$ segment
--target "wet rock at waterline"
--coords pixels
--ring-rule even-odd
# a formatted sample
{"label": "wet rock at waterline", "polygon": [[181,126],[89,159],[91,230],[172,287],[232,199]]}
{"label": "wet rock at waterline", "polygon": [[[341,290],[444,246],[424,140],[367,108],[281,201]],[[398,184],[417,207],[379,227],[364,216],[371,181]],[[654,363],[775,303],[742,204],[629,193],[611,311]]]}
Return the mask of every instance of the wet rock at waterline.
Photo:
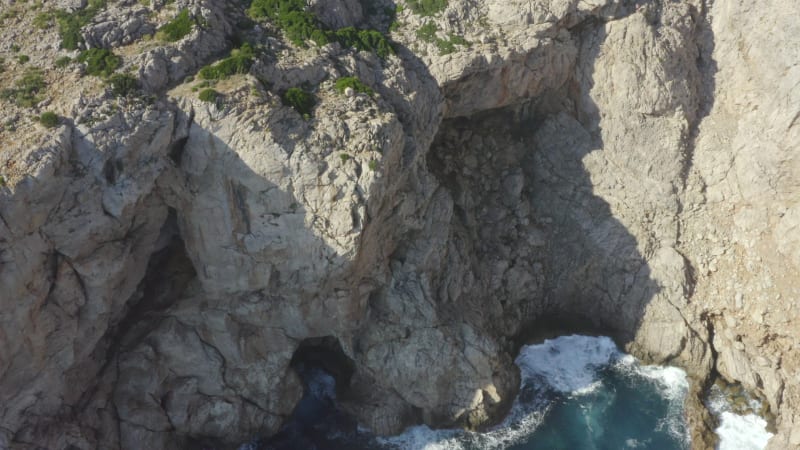
{"label": "wet rock at waterline", "polygon": [[[558,448],[689,449],[692,443],[686,420],[685,401],[690,388],[686,372],[676,367],[643,365],[632,356],[622,353],[609,337],[571,335],[548,339],[541,343],[523,346],[515,360],[521,374],[520,390],[507,417],[499,424],[481,432],[468,432],[453,429],[435,430],[425,426],[410,427],[398,436],[387,438],[378,437],[368,429],[359,426],[337,405],[336,379],[311,360],[299,370],[305,384],[304,396],[283,429],[270,439],[255,440],[242,446],[239,450],[274,450],[304,448],[395,450],[525,450]],[[766,422],[753,411],[759,409],[760,403],[741,390],[721,389],[719,382],[711,388],[707,401],[710,409],[720,419],[716,431],[720,450],[755,450],[764,448],[772,434],[765,430]]]}
{"label": "wet rock at waterline", "polygon": [[504,420],[519,392],[520,373],[513,362],[520,342],[548,326],[607,333],[643,362],[682,366],[688,374],[688,428],[694,448],[713,447],[715,419],[702,401],[712,372],[763,399],[774,427],[768,449],[800,447],[800,357],[797,352],[800,285],[798,118],[798,4],[777,0],[753,5],[742,0],[450,1],[434,2],[313,2],[314,27],[374,29],[356,42],[352,29],[299,42],[287,22],[236,2],[60,2],[37,9],[19,2],[2,5],[0,125],[0,448],[122,448],[223,447],[278,433],[304,397],[304,382],[297,369],[298,355],[315,354],[337,381],[340,409],[379,434],[395,434],[412,425],[484,430]]}

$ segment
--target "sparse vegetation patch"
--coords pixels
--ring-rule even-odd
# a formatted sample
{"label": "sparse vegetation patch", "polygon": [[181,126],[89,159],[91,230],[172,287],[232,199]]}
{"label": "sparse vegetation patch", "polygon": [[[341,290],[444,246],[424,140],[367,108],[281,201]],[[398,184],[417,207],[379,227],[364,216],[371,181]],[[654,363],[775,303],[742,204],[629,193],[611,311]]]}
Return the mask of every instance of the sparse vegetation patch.
{"label": "sparse vegetation patch", "polygon": [[108,84],[111,88],[112,94],[118,97],[126,97],[135,92],[139,86],[139,82],[137,78],[129,74],[117,73],[110,76],[108,80]]}
{"label": "sparse vegetation patch", "polygon": [[291,106],[299,113],[304,116],[311,114],[312,110],[316,103],[316,101],[311,93],[299,88],[295,87],[287,90],[282,97],[284,105]]}
{"label": "sparse vegetation patch", "polygon": [[435,43],[441,55],[445,55],[456,51],[456,45],[468,47],[472,44],[461,36],[450,33],[446,39],[444,39],[437,37],[438,27],[434,22],[428,22],[418,28],[416,32],[418,39],[430,43]]}
{"label": "sparse vegetation patch", "polygon": [[57,68],[63,68],[68,66],[72,61],[72,59],[68,56],[63,56],[56,59],[54,63]]}
{"label": "sparse vegetation patch", "polygon": [[62,41],[61,46],[65,49],[73,50],[77,49],[79,45],[83,43],[83,39],[80,33],[81,28],[90,22],[93,17],[106,6],[106,0],[89,0],[88,5],[83,9],[70,13],[63,11],[57,11],[55,14],[59,29],[59,34]]}
{"label": "sparse vegetation patch", "polygon": [[195,22],[189,15],[188,9],[182,9],[174,19],[159,28],[156,37],[162,40],[170,42],[178,41],[190,33]]}
{"label": "sparse vegetation patch", "polygon": [[407,0],[407,4],[414,13],[423,16],[431,16],[443,10],[447,7],[447,0]]}
{"label": "sparse vegetation patch", "polygon": [[43,30],[49,28],[53,23],[53,19],[55,18],[55,14],[51,11],[47,11],[38,14],[33,20],[33,24],[37,29]]}
{"label": "sparse vegetation patch", "polygon": [[41,101],[40,94],[46,86],[43,78],[41,69],[35,68],[28,68],[20,78],[16,80],[13,88],[3,89],[0,93],[0,97],[4,100],[12,102],[21,107],[32,107]]}
{"label": "sparse vegetation patch", "polygon": [[383,59],[394,52],[390,44],[383,34],[375,30],[360,30],[353,27],[347,27],[338,30],[332,33],[332,37],[343,46],[355,48],[361,51],[373,51]]}
{"label": "sparse vegetation patch", "polygon": [[39,118],[39,122],[46,128],[51,128],[56,127],[59,123],[59,117],[53,112],[48,111],[41,114]]}
{"label": "sparse vegetation patch", "polygon": [[109,77],[121,64],[121,59],[108,49],[93,48],[84,51],[77,57],[77,61],[88,64],[86,70],[88,74],[105,78]]}
{"label": "sparse vegetation patch", "polygon": [[198,74],[201,79],[210,80],[218,80],[227,78],[235,74],[243,74],[248,72],[252,64],[254,55],[254,50],[249,44],[245,43],[238,49],[232,50],[230,56],[213,65],[206,66],[200,69]]}
{"label": "sparse vegetation patch", "polygon": [[219,93],[215,90],[210,88],[202,90],[198,95],[198,98],[202,101],[206,102],[215,103],[219,97]]}
{"label": "sparse vegetation patch", "polygon": [[311,41],[320,46],[336,41],[345,47],[351,47],[364,51],[375,51],[380,57],[386,57],[394,51],[385,36],[378,31],[357,29],[353,27],[348,27],[333,31],[325,29],[313,14],[306,10],[306,2],[302,0],[253,0],[248,11],[249,16],[255,19],[268,18],[279,27],[293,44],[301,47],[305,46],[307,41]]}
{"label": "sparse vegetation patch", "polygon": [[417,38],[425,42],[429,43],[434,42],[436,38],[436,34],[438,30],[438,26],[433,22],[427,22],[416,30],[416,34]]}
{"label": "sparse vegetation patch", "polygon": [[338,79],[335,83],[335,88],[338,93],[343,94],[348,87],[351,88],[356,92],[365,93],[371,96],[375,93],[370,87],[365,84],[359,79],[356,77],[343,77]]}

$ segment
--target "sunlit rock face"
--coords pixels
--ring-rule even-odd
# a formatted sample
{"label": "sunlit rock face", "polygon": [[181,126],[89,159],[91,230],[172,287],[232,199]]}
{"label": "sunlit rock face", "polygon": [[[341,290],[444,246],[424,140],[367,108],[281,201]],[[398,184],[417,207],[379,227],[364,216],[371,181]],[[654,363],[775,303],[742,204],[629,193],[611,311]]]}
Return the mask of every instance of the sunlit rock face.
{"label": "sunlit rock face", "polygon": [[[384,59],[339,44],[296,48],[268,23],[252,24],[240,3],[177,1],[174,11],[161,2],[109,4],[80,29],[85,45],[109,47],[122,57],[122,69],[136,76],[143,95],[118,99],[79,64],[57,69],[52,61],[64,55],[56,26],[25,33],[37,12],[16,8],[17,17],[0,29],[2,41],[18,45],[43,72],[42,98],[34,108],[3,101],[0,169],[0,448],[170,448],[182,445],[228,446],[277,431],[303,394],[292,360],[308,345],[348,368],[339,400],[343,408],[377,433],[395,433],[414,423],[479,429],[503,419],[520,385],[513,359],[522,340],[546,326],[603,331],[644,361],[681,365],[693,379],[688,399],[692,446],[711,446],[711,422],[698,397],[712,370],[765,398],[775,416],[771,449],[800,446],[797,332],[800,259],[800,164],[797,157],[800,46],[795,3],[776,1],[755,7],[743,1],[449,1],[445,9],[429,17],[388,4],[375,8],[344,0],[314,3],[310,9],[328,27],[361,26],[390,32],[396,52]],[[197,69],[220,59],[244,41],[259,49],[247,71],[212,85],[221,94],[216,104],[198,100]],[[173,43],[146,38],[186,7],[196,19],[190,33]],[[317,104],[306,118],[280,99],[285,90],[297,85],[313,92]],[[336,90],[336,79],[356,75],[374,94]],[[15,86],[25,67],[7,58],[2,85]],[[31,118],[48,109],[62,117],[56,128],[46,129]],[[432,41],[415,31],[428,22],[439,28]],[[63,2],[57,7],[72,10],[83,5]]]}

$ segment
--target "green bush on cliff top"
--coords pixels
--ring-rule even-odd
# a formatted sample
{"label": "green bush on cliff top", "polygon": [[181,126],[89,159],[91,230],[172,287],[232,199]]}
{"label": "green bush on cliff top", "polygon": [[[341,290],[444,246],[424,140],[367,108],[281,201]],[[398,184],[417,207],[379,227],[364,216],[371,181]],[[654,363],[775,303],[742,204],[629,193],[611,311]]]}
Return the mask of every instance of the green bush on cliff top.
{"label": "green bush on cliff top", "polygon": [[365,30],[348,27],[333,31],[325,29],[315,16],[306,9],[306,2],[302,0],[253,0],[247,14],[254,19],[267,18],[277,25],[284,33],[289,41],[298,46],[305,46],[306,42],[311,41],[320,46],[333,42],[338,42],[345,47],[351,47],[364,51],[373,51],[381,57],[385,57],[394,52],[385,36],[376,30]]}
{"label": "green bush on cliff top", "polygon": [[170,42],[174,42],[181,39],[191,32],[194,21],[189,15],[189,11],[186,9],[182,9],[175,18],[161,27],[159,29],[156,35],[159,39]]}
{"label": "green bush on cliff top", "polygon": [[121,59],[111,51],[107,49],[93,48],[81,52],[77,59],[79,62],[83,62],[87,64],[86,71],[88,74],[105,78],[109,77],[121,64]]}
{"label": "green bush on cliff top", "polygon": [[198,73],[199,77],[206,80],[218,80],[227,78],[235,74],[243,74],[248,72],[252,64],[254,56],[254,50],[249,44],[245,43],[238,49],[232,50],[230,56],[213,65],[203,67]]}
{"label": "green bush on cliff top", "polygon": [[336,80],[335,85],[335,90],[341,94],[349,87],[353,89],[356,92],[365,93],[369,95],[373,95],[374,91],[360,80],[356,77],[343,77]]}
{"label": "green bush on cliff top", "polygon": [[55,13],[57,22],[59,27],[59,34],[62,40],[61,47],[65,49],[74,50],[84,41],[80,33],[82,27],[90,22],[93,17],[106,6],[106,0],[89,0],[88,4],[85,8],[69,13],[65,11],[58,11]]}
{"label": "green bush on cliff top", "polygon": [[431,16],[445,9],[447,5],[447,0],[406,0],[411,10],[416,14],[424,16]]}
{"label": "green bush on cliff top", "polygon": [[52,128],[58,125],[59,121],[59,117],[53,112],[48,111],[41,114],[39,118],[39,122],[46,128]]}
{"label": "green bush on cliff top", "polygon": [[0,91],[0,98],[11,102],[22,107],[33,107],[43,99],[38,95],[44,90],[46,86],[41,69],[35,68],[28,68],[20,78],[16,80],[13,88],[7,88]]}
{"label": "green bush on cliff top", "polygon": [[316,103],[316,101],[311,93],[305,91],[300,88],[295,87],[287,90],[282,97],[284,105],[293,107],[296,111],[302,115],[310,115]]}

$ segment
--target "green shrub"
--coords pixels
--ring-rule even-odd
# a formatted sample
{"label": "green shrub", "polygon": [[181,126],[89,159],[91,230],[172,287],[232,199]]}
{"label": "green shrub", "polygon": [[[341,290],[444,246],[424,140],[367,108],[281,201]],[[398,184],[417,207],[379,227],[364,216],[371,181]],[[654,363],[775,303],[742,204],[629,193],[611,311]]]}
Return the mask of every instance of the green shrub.
{"label": "green shrub", "polygon": [[250,17],[255,18],[263,18],[265,17],[274,20],[279,20],[280,16],[293,11],[305,11],[305,0],[253,0],[250,7],[247,12]]}
{"label": "green shrub", "polygon": [[56,127],[59,123],[59,117],[55,113],[47,111],[41,114],[39,118],[39,122],[46,128],[51,128]]}
{"label": "green shrub", "polygon": [[314,106],[315,106],[316,102],[312,94],[296,87],[287,90],[282,97],[284,105],[293,107],[296,111],[302,115],[310,115]]}
{"label": "green shrub", "polygon": [[0,58],[0,73],[3,73],[5,70],[5,59],[1,57]]}
{"label": "green shrub", "polygon": [[368,164],[368,168],[372,171],[373,171],[377,170],[378,166],[378,161],[374,159],[371,159]]}
{"label": "green shrub", "polygon": [[445,9],[447,5],[447,0],[407,0],[408,5],[415,14],[426,16],[431,16]]}
{"label": "green shrub", "polygon": [[455,52],[455,46],[450,40],[442,39],[437,39],[436,44],[440,55],[444,55],[449,54]]}
{"label": "green shrub", "polygon": [[444,55],[452,53],[456,51],[456,45],[467,46],[471,45],[471,43],[462,37],[450,33],[447,39],[436,39],[436,44],[438,48],[440,55]]}
{"label": "green shrub", "polygon": [[42,100],[38,94],[44,89],[46,85],[43,78],[41,69],[31,67],[26,70],[24,74],[20,78],[15,81],[15,87],[4,89],[0,92],[0,98],[11,102],[23,107],[30,107],[34,106]]}
{"label": "green shrub", "polygon": [[326,45],[329,41],[328,36],[321,30],[316,21],[316,18],[311,14],[304,11],[292,11],[281,16],[279,24],[289,40],[297,46],[304,46],[307,40],[312,40],[318,45]]}
{"label": "green shrub", "polygon": [[306,11],[305,1],[301,0],[254,0],[248,10],[248,15],[254,19],[267,18],[271,20],[281,29],[292,43],[298,46],[304,46],[307,40],[312,40],[318,45],[326,45],[330,40],[322,29],[314,15]]}
{"label": "green shrub", "polygon": [[58,58],[57,58],[54,63],[56,67],[61,68],[67,67],[72,61],[72,59],[68,56],[63,56]]}
{"label": "green shrub", "polygon": [[65,49],[76,50],[83,41],[80,31],[83,26],[89,23],[96,14],[105,7],[107,0],[89,0],[87,7],[81,10],[70,13],[63,11],[57,11],[55,15],[59,28],[59,34],[62,40],[61,47]]}
{"label": "green shrub", "polygon": [[461,36],[450,33],[449,36],[449,40],[454,44],[468,47],[469,45],[470,47],[471,43],[463,37]]}
{"label": "green shrub", "polygon": [[359,50],[374,51],[383,58],[394,52],[389,43],[380,32],[373,30],[358,30],[352,27],[343,28],[335,31],[325,30],[314,15],[306,10],[306,4],[304,0],[253,0],[247,14],[254,19],[267,18],[273,21],[284,33],[289,41],[298,46],[305,46],[306,42],[310,40],[320,46],[336,41],[346,47],[353,47]]}
{"label": "green shrub", "polygon": [[353,89],[354,91],[368,94],[370,96],[374,94],[373,90],[356,77],[343,77],[338,79],[335,83],[335,90],[341,94],[349,87]]}
{"label": "green shrub", "polygon": [[373,51],[382,58],[394,53],[394,51],[390,44],[383,34],[375,30],[358,30],[352,27],[347,27],[334,31],[333,35],[337,41],[345,47],[352,47],[362,51]]}
{"label": "green shrub", "polygon": [[342,153],[339,155],[341,160],[343,163],[348,161],[350,159],[350,155],[346,153]]}
{"label": "green shrub", "polygon": [[120,58],[107,49],[94,48],[82,51],[76,60],[87,64],[86,70],[89,75],[100,76],[105,78],[110,76],[121,64]]}
{"label": "green shrub", "polygon": [[425,42],[430,43],[436,41],[436,34],[438,30],[438,26],[433,22],[428,22],[416,29],[416,34],[417,38]]}
{"label": "green shrub", "polygon": [[210,80],[218,80],[227,78],[235,74],[242,74],[248,72],[253,62],[254,52],[252,48],[249,44],[245,43],[238,49],[232,50],[231,55],[228,57],[213,65],[206,66],[200,69],[198,76],[203,79]]}
{"label": "green shrub", "polygon": [[28,55],[23,55],[25,54],[17,56],[17,59],[20,64],[23,64],[27,63],[30,59]]}
{"label": "green shrub", "polygon": [[129,74],[117,73],[112,75],[108,78],[107,82],[111,89],[113,95],[120,97],[126,97],[136,91],[139,86],[139,82],[137,78]]}
{"label": "green shrub", "polygon": [[198,98],[202,101],[206,102],[215,103],[219,97],[219,93],[215,90],[210,88],[202,90],[198,95]]}
{"label": "green shrub", "polygon": [[174,42],[181,39],[191,32],[192,27],[195,22],[189,15],[189,11],[186,9],[182,9],[175,18],[161,27],[160,27],[156,36],[160,39],[170,42]]}

